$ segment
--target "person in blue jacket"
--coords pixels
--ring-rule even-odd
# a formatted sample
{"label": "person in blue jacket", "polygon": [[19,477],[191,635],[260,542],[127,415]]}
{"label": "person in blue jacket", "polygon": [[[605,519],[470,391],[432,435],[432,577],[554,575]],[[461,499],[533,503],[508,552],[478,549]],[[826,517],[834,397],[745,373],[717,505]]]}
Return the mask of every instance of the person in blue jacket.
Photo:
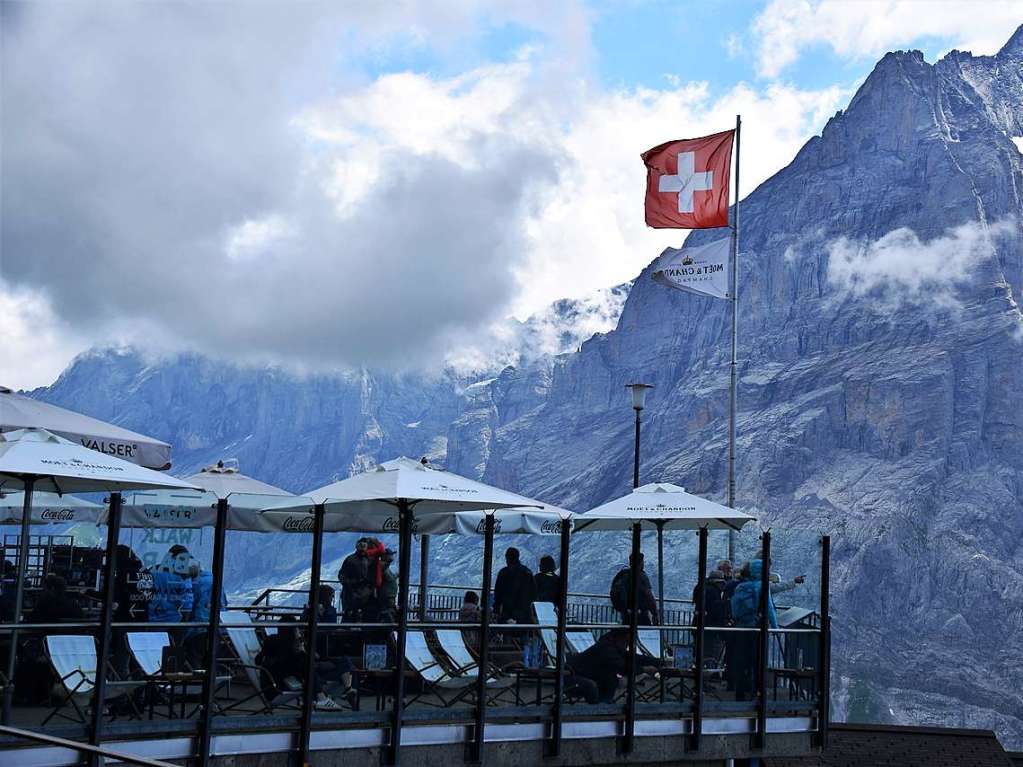
{"label": "person in blue jacket", "polygon": [[192,614],[194,599],[190,569],[193,560],[187,548],[181,545],[175,545],[170,548],[162,563],[152,569],[153,595],[148,605],[149,622],[158,623],[178,623],[188,620]]}
{"label": "person in blue jacket", "polygon": [[[192,584],[193,605],[189,620],[194,623],[208,623],[210,619],[214,577],[211,571],[202,569],[198,561],[192,558],[188,573]],[[208,627],[189,628],[184,638],[189,663],[194,668],[204,667]],[[222,611],[227,605],[225,595],[221,589],[220,604]]]}
{"label": "person in blue jacket", "polygon": [[[731,613],[733,626],[745,629],[756,629],[760,626],[763,564],[762,559],[755,559],[743,567],[740,581],[731,598]],[[735,633],[730,649],[729,673],[734,687],[737,700],[747,700],[755,689],[753,680],[757,656],[757,633],[748,630]],[[778,628],[775,607],[769,589],[767,595],[767,617],[770,628]]]}

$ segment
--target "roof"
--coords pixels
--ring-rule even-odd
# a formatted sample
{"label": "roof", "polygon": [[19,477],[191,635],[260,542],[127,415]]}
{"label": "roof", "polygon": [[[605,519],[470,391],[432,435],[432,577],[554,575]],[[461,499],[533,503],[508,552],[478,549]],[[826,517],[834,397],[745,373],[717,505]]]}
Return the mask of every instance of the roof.
{"label": "roof", "polygon": [[765,767],[860,767],[867,764],[877,767],[1011,767],[1018,764],[1002,747],[993,731],[981,730],[865,724],[841,724],[833,723],[829,730],[828,747],[822,754],[809,757],[769,758],[763,760]]}

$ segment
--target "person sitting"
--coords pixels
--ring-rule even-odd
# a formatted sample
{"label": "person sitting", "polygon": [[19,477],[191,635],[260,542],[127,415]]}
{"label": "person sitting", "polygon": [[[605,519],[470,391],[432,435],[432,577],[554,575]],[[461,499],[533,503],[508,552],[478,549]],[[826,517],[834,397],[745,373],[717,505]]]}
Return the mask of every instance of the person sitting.
{"label": "person sitting", "polygon": [[[612,703],[621,680],[628,672],[628,657],[629,631],[622,628],[615,628],[600,637],[593,646],[569,658],[565,665],[572,675],[567,688],[569,693],[583,697],[587,703]],[[653,674],[662,663],[659,659],[653,659],[637,654],[636,662],[645,673]]]}
{"label": "person sitting", "polygon": [[549,555],[544,555],[539,561],[539,572],[534,576],[535,590],[536,594],[535,601],[552,603],[556,605],[560,604],[562,584],[560,576],[556,574],[556,567],[555,560]]}
{"label": "person sitting", "polygon": [[[479,624],[481,620],[481,610],[479,602],[479,597],[475,592],[470,590],[465,592],[462,605],[459,611],[458,622],[464,624]],[[462,629],[463,637],[468,646],[474,649],[479,649],[479,631],[470,629]]]}
{"label": "person sitting", "polygon": [[[273,687],[280,693],[300,690],[307,666],[307,654],[293,616],[285,615],[280,620],[276,634],[267,637],[255,662],[269,673]],[[353,696],[351,666],[345,670],[339,665],[317,662],[314,667],[312,686],[316,696],[313,706],[318,710],[339,710],[342,706],[328,694],[328,686],[340,686],[345,697]]]}
{"label": "person sitting", "polygon": [[532,622],[532,603],[535,599],[535,585],[532,572],[520,562],[520,554],[518,548],[510,547],[505,552],[506,566],[499,571],[494,587],[494,611],[500,621],[519,624],[527,624]]}
{"label": "person sitting", "polygon": [[[623,623],[628,623],[630,614],[629,607],[632,590],[632,568],[633,560],[630,554],[629,561],[629,566],[619,571],[613,579],[610,592],[610,598],[614,609],[619,612]],[[648,576],[644,572],[644,557],[640,552],[638,563],[639,574],[638,581],[639,586],[638,595],[638,625],[657,625],[657,605]]]}
{"label": "person sitting", "polygon": [[[320,584],[318,592],[317,613],[318,628],[316,642],[317,656],[323,658],[330,657],[331,638],[335,634],[329,629],[329,625],[336,625],[338,621],[338,614],[334,604],[334,589],[326,584]],[[306,625],[309,616],[308,604],[303,610],[301,617],[301,622]]]}

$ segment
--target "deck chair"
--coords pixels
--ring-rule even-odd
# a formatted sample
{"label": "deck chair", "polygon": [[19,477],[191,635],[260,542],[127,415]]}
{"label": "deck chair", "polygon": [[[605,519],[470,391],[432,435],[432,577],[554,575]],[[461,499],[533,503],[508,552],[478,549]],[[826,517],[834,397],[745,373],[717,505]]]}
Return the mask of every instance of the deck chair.
{"label": "deck chair", "polygon": [[663,655],[660,629],[655,628],[639,629],[637,637],[641,651],[653,658],[659,659],[663,659]]}
{"label": "deck chair", "polygon": [[581,653],[597,644],[592,631],[583,629],[566,630],[566,642],[572,653]]}
{"label": "deck chair", "polygon": [[538,624],[552,627],[540,629],[542,643],[548,659],[547,666],[553,666],[557,655],[557,633],[556,629],[558,618],[554,605],[549,602],[533,602],[532,607]]}
{"label": "deck chair", "polygon": [[[256,658],[262,649],[255,626],[247,612],[239,610],[228,610],[223,613],[224,630],[231,646],[238,658],[238,666],[242,668],[247,679],[254,690],[253,694],[234,702],[223,708],[222,713],[254,700],[261,704],[261,708],[253,713],[272,713],[275,707],[297,708],[304,690],[283,689],[276,684],[267,670],[256,663]],[[230,624],[246,624],[242,626]]]}
{"label": "deck chair", "polygon": [[[145,676],[150,677],[158,677],[162,670],[164,648],[168,647],[172,644],[168,632],[129,632],[126,636],[129,649],[133,657]],[[186,696],[197,696],[202,694],[202,684],[188,684],[184,689],[182,694]],[[231,676],[222,674],[215,677],[215,693],[231,683]],[[157,684],[155,689],[166,689],[166,685]]]}
{"label": "deck chair", "polygon": [[[475,678],[479,670],[478,662],[474,657],[466,644],[461,630],[455,629],[437,630],[435,634],[438,644],[454,668],[455,673],[459,675],[470,675]],[[488,689],[505,689],[510,687],[514,681],[511,677],[502,675],[498,671],[491,667],[486,683]],[[492,703],[496,702],[497,697],[487,702]]]}
{"label": "deck chair", "polygon": [[[45,725],[55,716],[75,721],[73,717],[60,712],[66,703],[72,706],[79,722],[83,724],[87,722],[81,703],[88,705],[93,691],[97,669],[97,651],[93,637],[85,635],[52,635],[45,637],[46,653],[64,691],[64,696],[41,724]],[[109,679],[106,685],[111,692],[118,691],[109,697],[125,696],[137,717],[142,716],[129,693],[145,683],[136,681],[121,681]]]}
{"label": "deck chair", "polygon": [[419,675],[423,683],[422,692],[410,701],[421,700],[424,704],[431,705],[424,695],[433,695],[439,700],[442,707],[449,707],[470,696],[474,693],[478,675],[478,667],[473,660],[472,668],[462,673],[449,674],[430,650],[425,633],[421,631],[407,631],[405,660]]}

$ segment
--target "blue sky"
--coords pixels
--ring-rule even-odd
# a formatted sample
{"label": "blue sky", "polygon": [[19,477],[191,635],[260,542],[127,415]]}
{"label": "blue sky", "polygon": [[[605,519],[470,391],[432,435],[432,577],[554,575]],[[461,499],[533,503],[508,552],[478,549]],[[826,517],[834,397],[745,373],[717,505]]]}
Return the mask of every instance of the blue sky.
{"label": "blue sky", "polygon": [[647,229],[642,208],[645,172],[638,154],[663,141],[721,131],[743,114],[742,195],[783,167],[847,100],[884,51],[920,47],[930,61],[953,46],[988,55],[997,51],[1023,19],[1018,0],[987,0],[983,6],[940,0],[804,0],[669,2],[662,0],[395,0],[391,2],[129,3],[97,0],[74,3],[3,3],[3,200],[0,329],[7,353],[0,362],[0,383],[16,387],[49,384],[74,356],[90,346],[129,343],[160,352],[195,351],[245,362],[282,364],[302,369],[450,363],[452,349],[472,364],[490,364],[507,317],[525,318],[561,298],[584,298],[633,278],[667,246],[680,246],[686,231]]}

